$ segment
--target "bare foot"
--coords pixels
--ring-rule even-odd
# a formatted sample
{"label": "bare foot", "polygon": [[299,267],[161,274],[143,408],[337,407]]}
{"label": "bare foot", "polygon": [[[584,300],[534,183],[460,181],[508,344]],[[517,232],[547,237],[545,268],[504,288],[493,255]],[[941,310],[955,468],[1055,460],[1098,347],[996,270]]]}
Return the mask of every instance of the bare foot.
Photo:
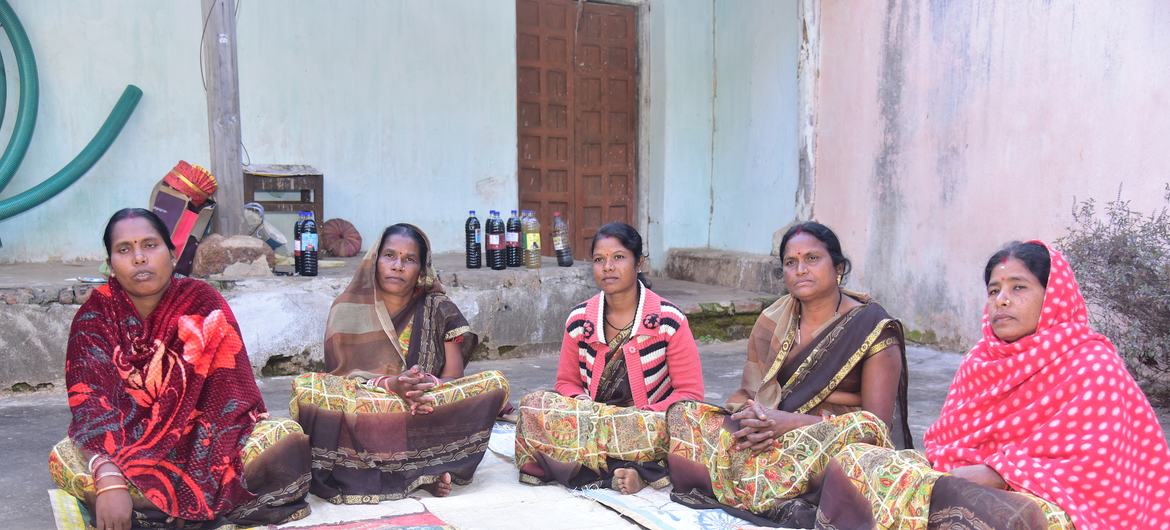
{"label": "bare foot", "polygon": [[613,471],[619,487],[619,491],[623,494],[633,494],[638,492],[646,485],[635,469],[627,468],[620,468]]}
{"label": "bare foot", "polygon": [[445,473],[440,476],[438,481],[422,487],[427,491],[436,497],[444,497],[450,494],[452,487],[452,479],[449,473]]}

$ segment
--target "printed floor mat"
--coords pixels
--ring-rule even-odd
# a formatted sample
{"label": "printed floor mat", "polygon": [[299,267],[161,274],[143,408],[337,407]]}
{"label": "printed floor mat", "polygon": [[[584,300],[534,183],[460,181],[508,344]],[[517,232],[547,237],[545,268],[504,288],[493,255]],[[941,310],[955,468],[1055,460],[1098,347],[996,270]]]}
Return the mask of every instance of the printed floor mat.
{"label": "printed floor mat", "polygon": [[[571,530],[600,530],[642,528],[653,530],[730,530],[755,528],[747,522],[719,510],[695,510],[671,501],[669,489],[659,490],[648,488],[634,495],[623,495],[608,489],[574,491],[555,485],[532,486],[520,483],[514,463],[515,424],[498,422],[494,428],[485,454],[470,485],[455,487],[449,497],[436,498],[422,492],[405,499],[372,505],[334,505],[310,494],[309,501],[312,513],[304,519],[269,529],[324,530],[380,530],[415,529],[420,530],[533,528]],[[87,530],[88,513],[83,505],[63,490],[53,489],[49,493],[57,530]]]}

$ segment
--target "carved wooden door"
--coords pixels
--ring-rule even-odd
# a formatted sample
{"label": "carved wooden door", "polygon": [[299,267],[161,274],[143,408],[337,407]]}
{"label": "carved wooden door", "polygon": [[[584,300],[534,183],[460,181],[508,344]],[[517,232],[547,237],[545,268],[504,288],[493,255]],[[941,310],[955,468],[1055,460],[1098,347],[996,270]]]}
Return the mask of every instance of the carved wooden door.
{"label": "carved wooden door", "polygon": [[560,210],[572,230],[574,255],[579,258],[587,257],[592,236],[601,225],[614,220],[634,224],[636,187],[637,103],[636,20],[634,7],[561,0],[517,0],[517,63],[519,197],[521,208],[535,210],[541,221],[545,255],[552,255],[551,233],[553,213]]}

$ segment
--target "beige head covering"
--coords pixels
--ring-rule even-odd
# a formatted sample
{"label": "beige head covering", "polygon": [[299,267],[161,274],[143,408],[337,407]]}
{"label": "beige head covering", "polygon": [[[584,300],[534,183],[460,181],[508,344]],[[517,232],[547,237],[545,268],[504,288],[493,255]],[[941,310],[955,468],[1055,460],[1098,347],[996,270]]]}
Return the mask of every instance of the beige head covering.
{"label": "beige head covering", "polygon": [[[385,238],[368,250],[348,286],[334,301],[326,324],[325,345],[326,371],[342,376],[364,373],[377,374],[398,374],[404,369],[407,357],[398,340],[398,331],[382,300],[377,278],[377,260]],[[413,225],[402,223],[394,226],[403,226],[416,232],[424,241],[426,249],[422,257],[423,265],[413,299],[401,312],[406,322],[418,303],[431,294],[445,292],[433,266],[431,244],[425,233]]]}

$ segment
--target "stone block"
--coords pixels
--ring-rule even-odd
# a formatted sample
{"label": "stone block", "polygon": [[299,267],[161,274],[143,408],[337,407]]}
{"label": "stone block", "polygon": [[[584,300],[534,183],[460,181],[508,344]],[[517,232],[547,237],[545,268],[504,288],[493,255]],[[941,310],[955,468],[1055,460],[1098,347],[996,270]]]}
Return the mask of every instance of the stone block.
{"label": "stone block", "polygon": [[666,272],[670,278],[710,285],[720,286],[765,293],[780,294],[784,292],[782,265],[779,258],[772,256],[703,248],[673,249],[668,254]]}
{"label": "stone block", "polygon": [[31,289],[20,288],[16,289],[4,289],[0,294],[6,304],[10,305],[19,304],[26,304],[33,303],[35,295]]}
{"label": "stone block", "polygon": [[272,249],[262,241],[251,236],[239,235],[226,238],[218,234],[213,234],[203,239],[198,248],[194,262],[192,275],[198,277],[224,279],[266,277],[272,276],[272,270],[275,265],[275,255]]}
{"label": "stone block", "polygon": [[47,305],[23,304],[8,305],[4,310],[4,325],[0,326],[0,368],[0,388],[9,388],[18,383],[25,383],[34,387],[43,383],[63,381],[64,360],[69,331],[77,306],[52,303]]}
{"label": "stone block", "polygon": [[701,303],[699,304],[703,314],[713,315],[724,314],[731,314],[731,309],[729,305],[719,302],[712,302],[708,303]]}
{"label": "stone block", "polygon": [[75,303],[79,304],[83,304],[88,300],[94,289],[94,285],[80,285],[72,287]]}
{"label": "stone block", "polygon": [[748,299],[746,300],[738,300],[732,301],[733,312],[736,314],[750,314],[762,312],[763,306],[762,301]]}
{"label": "stone block", "polygon": [[60,304],[71,305],[74,303],[74,296],[72,288],[64,288],[59,290],[56,301],[60,303]]}

